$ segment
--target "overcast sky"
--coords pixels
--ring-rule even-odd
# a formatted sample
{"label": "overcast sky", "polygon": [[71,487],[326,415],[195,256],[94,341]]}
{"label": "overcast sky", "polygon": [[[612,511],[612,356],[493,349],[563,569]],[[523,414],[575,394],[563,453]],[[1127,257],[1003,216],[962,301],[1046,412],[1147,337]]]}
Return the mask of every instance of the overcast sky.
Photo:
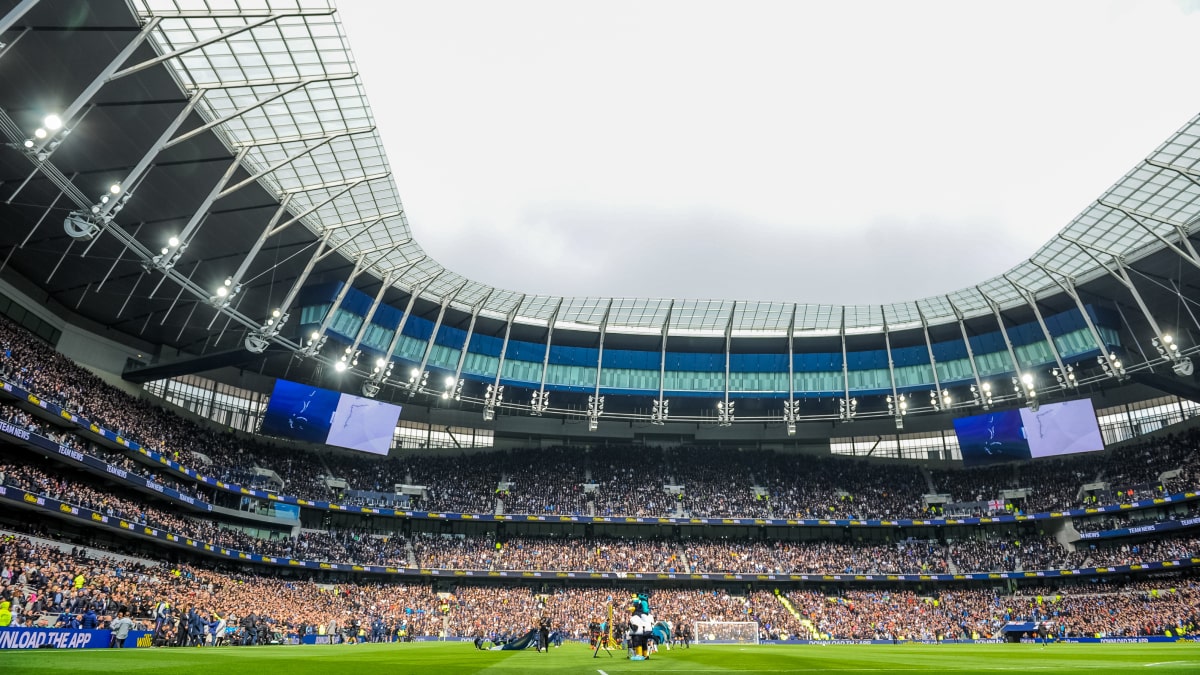
{"label": "overcast sky", "polygon": [[1036,2],[860,2],[453,1],[339,0],[340,10],[415,237],[442,265],[479,281],[520,291],[553,294],[873,303],[909,300],[974,284],[1007,269],[1029,255],[1200,109],[1194,64],[1200,36],[1200,0]]}

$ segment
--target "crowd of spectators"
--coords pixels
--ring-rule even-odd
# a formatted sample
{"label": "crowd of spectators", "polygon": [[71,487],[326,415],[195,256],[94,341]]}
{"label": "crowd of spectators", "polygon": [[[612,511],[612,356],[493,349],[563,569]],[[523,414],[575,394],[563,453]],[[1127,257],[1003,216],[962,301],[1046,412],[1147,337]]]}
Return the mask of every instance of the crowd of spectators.
{"label": "crowd of spectators", "polygon": [[1080,542],[1072,552],[1048,536],[1019,538],[1015,536],[951,540],[947,545],[934,541],[758,541],[743,539],[670,539],[531,537],[455,536],[420,534],[410,540],[396,532],[374,533],[352,530],[306,530],[293,537],[283,531],[267,532],[267,537],[207,518],[182,515],[165,503],[157,505],[134,493],[118,494],[86,474],[66,472],[58,463],[26,453],[14,453],[0,465],[0,482],[98,513],[229,549],[293,559],[380,566],[486,570],[732,573],[913,574],[1040,570],[1104,566],[1174,559],[1200,553],[1194,538],[1168,537],[1130,544],[1104,540]]}
{"label": "crowd of spectators", "polygon": [[[135,616],[142,627],[155,631],[157,644],[212,644],[219,628],[242,644],[273,642],[289,635],[319,634],[374,641],[420,636],[514,636],[526,632],[540,616],[549,617],[553,627],[569,638],[585,639],[589,623],[606,621],[609,604],[619,622],[630,591],[617,587],[530,588],[465,586],[437,591],[427,583],[327,583],[167,564],[132,564],[9,535],[0,538],[0,600],[11,603],[14,626],[105,625],[121,612]],[[986,638],[997,636],[1004,621],[1017,620],[1047,621],[1058,636],[1194,635],[1200,632],[1200,585],[1194,577],[1171,577],[1146,581],[1025,591],[1022,595],[1000,596],[988,590],[956,590],[927,595],[897,590],[823,592],[814,590],[732,592],[719,589],[657,589],[649,595],[655,616],[677,626],[704,621],[755,621],[763,638],[910,639]]]}
{"label": "crowd of spectators", "polygon": [[[353,489],[387,492],[397,484],[424,485],[427,493],[413,502],[416,509],[451,512],[490,513],[499,507],[508,513],[620,516],[839,518],[884,518],[925,517],[930,513],[921,496],[930,492],[947,493],[957,502],[990,502],[1004,489],[1027,488],[1028,497],[998,510],[1029,512],[1068,508],[1097,497],[1080,493],[1082,484],[1102,479],[1112,487],[1106,498],[1124,500],[1169,488],[1158,480],[1163,471],[1181,469],[1180,475],[1168,482],[1172,490],[1195,486],[1200,432],[1187,432],[1092,456],[1044,460],[1016,465],[932,472],[930,482],[914,464],[869,462],[855,459],[701,447],[657,448],[630,446],[509,450],[470,455],[406,456],[383,458],[279,449],[265,442],[200,425],[111,386],[7,321],[0,319],[0,375],[110,430],[218,479],[246,481],[256,467],[271,469],[284,479],[283,493],[307,499],[355,501],[325,484],[325,476],[344,478]],[[196,494],[195,484],[180,476],[169,476],[157,465],[147,467],[138,454],[125,450],[121,463],[160,482]],[[97,450],[73,436],[67,443]],[[678,491],[667,491],[665,485],[682,486]]]}

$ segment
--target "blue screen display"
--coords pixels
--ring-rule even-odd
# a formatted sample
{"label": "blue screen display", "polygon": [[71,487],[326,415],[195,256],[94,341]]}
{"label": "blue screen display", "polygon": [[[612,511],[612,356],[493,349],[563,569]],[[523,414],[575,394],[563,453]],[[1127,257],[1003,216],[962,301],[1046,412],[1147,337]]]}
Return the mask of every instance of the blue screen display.
{"label": "blue screen display", "polygon": [[991,412],[981,415],[955,419],[954,424],[964,466],[978,466],[1011,461],[1032,459],[1031,449],[1026,435],[1020,410],[1012,409]]}
{"label": "blue screen display", "polygon": [[341,396],[338,392],[323,389],[284,380],[277,380],[260,428],[260,433],[315,443],[325,443]]}

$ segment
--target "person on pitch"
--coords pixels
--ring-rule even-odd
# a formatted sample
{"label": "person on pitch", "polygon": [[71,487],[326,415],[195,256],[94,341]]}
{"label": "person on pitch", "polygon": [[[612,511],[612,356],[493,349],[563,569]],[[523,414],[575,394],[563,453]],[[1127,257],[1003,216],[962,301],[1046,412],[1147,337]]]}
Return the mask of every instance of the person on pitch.
{"label": "person on pitch", "polygon": [[633,599],[631,610],[632,614],[630,620],[630,644],[634,650],[634,655],[630,656],[630,660],[640,661],[649,659],[647,644],[652,632],[654,624],[654,619],[649,609],[648,599],[645,594],[640,594]]}

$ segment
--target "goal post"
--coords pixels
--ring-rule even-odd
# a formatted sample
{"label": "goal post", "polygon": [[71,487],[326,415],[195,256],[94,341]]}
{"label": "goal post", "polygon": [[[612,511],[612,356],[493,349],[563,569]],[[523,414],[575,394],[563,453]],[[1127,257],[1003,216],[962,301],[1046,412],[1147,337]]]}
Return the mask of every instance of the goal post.
{"label": "goal post", "polygon": [[699,644],[759,644],[759,627],[757,622],[702,621],[694,623],[694,643]]}

